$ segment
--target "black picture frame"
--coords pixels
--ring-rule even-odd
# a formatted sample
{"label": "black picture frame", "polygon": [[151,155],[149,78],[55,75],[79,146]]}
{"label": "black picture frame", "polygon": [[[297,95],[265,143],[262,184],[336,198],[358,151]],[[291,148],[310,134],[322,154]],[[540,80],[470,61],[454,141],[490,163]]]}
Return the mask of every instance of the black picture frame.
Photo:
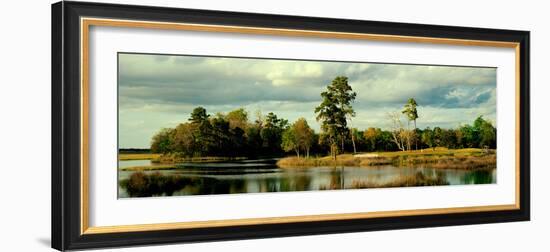
{"label": "black picture frame", "polygon": [[[52,247],[59,250],[66,250],[165,243],[190,242],[276,237],[413,228],[520,221],[528,221],[530,217],[530,143],[529,42],[530,36],[528,31],[505,30],[401,23],[336,19],[217,11],[95,3],[70,2],[66,1],[52,4],[52,148],[52,184],[51,219]],[[508,210],[439,214],[341,220],[317,221],[221,227],[129,232],[120,232],[100,234],[81,234],[81,172],[79,168],[81,161],[81,151],[80,68],[80,18],[85,16],[134,20],[145,20],[161,22],[175,22],[306,30],[442,38],[512,42],[519,43],[520,56],[519,61],[519,80],[521,84],[519,90],[519,158],[519,199],[519,209]]]}

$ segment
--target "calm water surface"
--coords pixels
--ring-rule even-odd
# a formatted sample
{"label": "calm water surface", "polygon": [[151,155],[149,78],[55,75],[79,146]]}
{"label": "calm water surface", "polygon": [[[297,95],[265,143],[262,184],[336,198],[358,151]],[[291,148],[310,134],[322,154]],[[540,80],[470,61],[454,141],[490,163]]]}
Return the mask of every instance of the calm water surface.
{"label": "calm water surface", "polygon": [[[184,163],[177,165],[178,169],[157,171],[146,171],[142,173],[149,174],[159,172],[164,175],[171,175],[187,179],[182,183],[178,184],[172,195],[198,195],[269,192],[300,191],[322,190],[329,189],[351,189],[356,183],[375,183],[382,184],[391,182],[403,176],[413,176],[421,172],[425,177],[442,178],[450,185],[481,184],[496,183],[496,169],[473,170],[441,169],[435,169],[427,167],[416,167],[412,168],[391,166],[363,167],[324,167],[302,168],[279,168],[275,165],[276,159],[263,159],[261,160],[250,160],[214,163]],[[148,160],[133,160],[129,161],[119,161],[119,168],[125,167],[155,165]],[[135,171],[119,171],[119,182],[129,178]],[[119,197],[129,197],[125,188],[119,186]]]}

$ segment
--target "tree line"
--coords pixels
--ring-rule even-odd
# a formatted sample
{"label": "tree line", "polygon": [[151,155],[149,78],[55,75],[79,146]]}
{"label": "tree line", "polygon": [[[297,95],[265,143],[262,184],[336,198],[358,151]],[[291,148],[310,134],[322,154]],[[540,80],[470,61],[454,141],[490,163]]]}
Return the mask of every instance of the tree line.
{"label": "tree line", "polygon": [[[402,111],[388,113],[388,121],[391,126],[388,130],[372,127],[362,130],[352,127],[352,121],[356,114],[352,105],[356,95],[348,83],[348,77],[338,75],[327,87],[326,91],[321,93],[321,104],[315,108],[316,119],[321,125],[321,132],[315,132],[309,125],[305,118],[300,118],[291,124],[288,120],[279,117],[272,112],[267,114],[257,113],[255,120],[250,120],[250,115],[243,107],[227,113],[208,114],[204,107],[196,107],[190,115],[187,122],[181,123],[174,128],[164,128],[154,135],[151,142],[151,152],[156,153],[172,153],[185,157],[214,156],[237,157],[280,156],[293,151],[297,156],[324,155],[330,154],[335,159],[337,154],[346,152],[401,151],[438,147],[457,148],[496,148],[496,129],[491,122],[480,116],[470,125],[462,125],[455,129],[433,128],[418,129],[415,124],[419,118],[417,108],[418,104],[414,98],[410,98],[404,105]],[[403,115],[406,120],[406,126],[402,119]]]}

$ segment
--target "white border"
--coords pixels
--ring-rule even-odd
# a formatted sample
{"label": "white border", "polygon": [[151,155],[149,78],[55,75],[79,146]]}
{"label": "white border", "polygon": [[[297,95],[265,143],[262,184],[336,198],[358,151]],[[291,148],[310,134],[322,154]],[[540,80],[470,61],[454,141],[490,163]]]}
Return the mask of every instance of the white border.
{"label": "white border", "polygon": [[89,186],[90,226],[106,226],[249,218],[402,210],[515,204],[515,139],[509,136],[515,136],[515,102],[497,102],[497,118],[498,142],[497,161],[498,165],[497,184],[489,185],[450,186],[438,187],[353,190],[196,196],[117,200],[117,110],[113,109],[117,107],[117,51],[152,53],[184,54],[301,59],[451,65],[486,66],[497,67],[497,101],[515,101],[515,50],[510,48],[503,48],[365,41],[357,40],[309,38],[197,32],[138,29],[134,28],[92,27],[90,29],[90,149]]}

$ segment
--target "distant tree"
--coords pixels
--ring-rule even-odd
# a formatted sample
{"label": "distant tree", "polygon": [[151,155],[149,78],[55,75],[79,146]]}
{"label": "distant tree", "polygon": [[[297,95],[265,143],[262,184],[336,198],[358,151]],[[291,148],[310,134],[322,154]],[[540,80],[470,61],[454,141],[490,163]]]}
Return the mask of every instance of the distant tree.
{"label": "distant tree", "polygon": [[230,129],[230,133],[231,145],[230,149],[232,150],[231,152],[233,156],[236,156],[243,152],[247,142],[245,138],[245,131],[239,127],[235,127],[235,128]]}
{"label": "distant tree", "polygon": [[244,108],[239,108],[228,113],[225,117],[228,122],[229,122],[231,130],[232,129],[234,129],[238,127],[242,129],[242,130],[246,130],[248,123],[248,114]]}
{"label": "distant tree", "polygon": [[215,146],[212,151],[217,155],[225,156],[229,155],[228,151],[231,147],[231,137],[229,123],[230,122],[226,121],[223,115],[218,114],[218,115],[210,120],[212,126],[213,146]]}
{"label": "distant tree", "polygon": [[443,141],[444,137],[443,134],[444,134],[442,129],[439,127],[434,127],[433,132],[434,146],[441,147],[439,146],[443,146]]}
{"label": "distant tree", "polygon": [[364,132],[359,130],[358,128],[351,128],[350,133],[351,131],[351,135],[352,145],[354,142],[355,149],[354,147],[354,152],[361,150],[365,148],[366,142],[364,135]]}
{"label": "distant tree", "polygon": [[490,122],[486,120],[481,116],[479,116],[474,122],[474,130],[478,131],[478,135],[479,147],[484,148],[496,148],[496,129]]}
{"label": "distant tree", "polygon": [[423,131],[421,139],[423,143],[427,145],[428,147],[433,148],[434,148],[435,151],[435,144],[433,131],[428,127]]}
{"label": "distant tree", "polygon": [[300,118],[290,127],[292,128],[294,132],[294,136],[298,145],[298,148],[304,150],[306,153],[306,157],[309,157],[309,152],[314,140],[314,133],[313,129],[311,129],[307,122],[305,118]]}
{"label": "distant tree", "polygon": [[384,130],[385,131],[380,131],[380,133],[378,136],[378,140],[376,145],[380,147],[377,147],[377,150],[390,151],[399,150],[393,142],[392,139],[392,133]]}
{"label": "distant tree", "polygon": [[293,127],[289,127],[283,132],[282,136],[282,140],[281,147],[282,147],[284,151],[295,151],[298,158],[299,156],[300,158],[300,149],[298,141],[295,130]]}
{"label": "distant tree", "polygon": [[471,148],[474,147],[478,147],[477,138],[478,140],[478,134],[473,127],[467,124],[459,128],[460,132],[461,132],[463,145],[465,147]]}
{"label": "distant tree", "polygon": [[207,113],[205,108],[201,107],[197,107],[195,108],[194,108],[189,119],[188,120],[194,123],[200,124],[201,123],[207,120],[208,120],[209,116]]}
{"label": "distant tree", "polygon": [[246,138],[246,142],[247,150],[248,154],[253,156],[258,155],[261,151],[263,145],[263,141],[261,137],[261,129],[258,125],[254,124],[250,124],[247,128],[245,132]]}
{"label": "distant tree", "polygon": [[174,136],[173,145],[171,149],[175,152],[179,153],[185,156],[189,157],[193,156],[196,152],[196,144],[195,146],[196,141],[195,137],[193,133],[196,129],[195,125],[191,123],[183,123],[178,125],[175,129]]}
{"label": "distant tree", "polygon": [[459,129],[454,130],[455,134],[456,142],[456,148],[463,148],[464,146],[464,137],[463,133],[461,129],[461,127],[457,128]]}
{"label": "distant tree", "polygon": [[151,152],[154,153],[166,153],[171,152],[171,147],[173,146],[172,142],[174,131],[173,129],[169,128],[163,128],[158,132],[154,135],[151,141]]}
{"label": "distant tree", "polygon": [[392,136],[392,140],[397,146],[399,150],[404,151],[409,150],[410,148],[410,136],[409,131],[405,130],[403,127],[403,123],[401,122],[400,115],[397,111],[392,113],[388,113],[388,117],[391,123],[390,125],[391,129],[390,131]]}
{"label": "distant tree", "polygon": [[194,125],[194,130],[192,133],[196,142],[195,145],[195,150],[196,154],[201,155],[208,155],[213,144],[212,132],[212,128],[211,124],[209,120],[210,116],[207,112],[205,108],[201,107],[197,107],[193,109],[193,110],[188,120]]}
{"label": "distant tree", "polygon": [[456,135],[453,129],[442,129],[442,146],[449,148],[456,148],[457,144]]}
{"label": "distant tree", "polygon": [[288,120],[284,119],[280,119],[273,113],[271,112],[266,115],[264,124],[261,130],[261,135],[263,142],[263,147],[265,148],[273,154],[274,153],[280,152],[281,148],[282,136],[283,131],[288,127]]}
{"label": "distant tree", "polygon": [[378,127],[378,129],[371,127],[364,131],[364,137],[370,148],[369,149],[370,151],[374,151],[377,150],[377,144],[379,141],[379,136],[381,135],[381,131]]}

